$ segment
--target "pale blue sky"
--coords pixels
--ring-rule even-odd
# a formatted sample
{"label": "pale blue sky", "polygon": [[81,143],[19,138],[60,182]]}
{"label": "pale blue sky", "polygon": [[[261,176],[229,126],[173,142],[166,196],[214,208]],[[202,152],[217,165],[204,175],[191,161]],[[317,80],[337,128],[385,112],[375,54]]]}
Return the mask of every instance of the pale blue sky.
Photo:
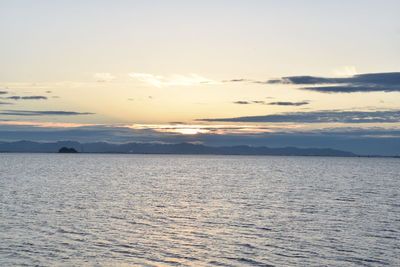
{"label": "pale blue sky", "polygon": [[1,81],[35,81],[82,80],[88,73],[99,72],[125,73],[130,72],[140,72],[164,74],[192,72],[214,77],[234,75],[265,76],[278,76],[308,74],[321,75],[331,75],[333,70],[345,66],[355,66],[360,73],[393,71],[399,68],[400,50],[400,21],[398,17],[399,1],[250,1],[58,1],[4,1],[0,2],[0,27],[2,56],[0,77]]}

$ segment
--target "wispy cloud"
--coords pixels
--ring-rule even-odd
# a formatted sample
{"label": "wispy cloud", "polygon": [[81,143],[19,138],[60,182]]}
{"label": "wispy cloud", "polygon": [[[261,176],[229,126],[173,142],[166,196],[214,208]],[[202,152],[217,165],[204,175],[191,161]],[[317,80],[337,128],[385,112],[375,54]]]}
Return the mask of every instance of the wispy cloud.
{"label": "wispy cloud", "polygon": [[344,66],[340,68],[334,70],[334,74],[337,76],[353,76],[357,74],[359,74],[358,73],[355,66]]}
{"label": "wispy cloud", "polygon": [[326,111],[304,112],[295,112],[258,116],[251,116],[227,118],[205,119],[199,119],[199,121],[220,122],[218,121],[233,122],[263,122],[278,123],[282,122],[299,123],[389,123],[400,122],[400,110],[395,111]]}
{"label": "wispy cloud", "polygon": [[267,102],[260,100],[248,101],[242,100],[238,100],[240,101],[236,101],[232,102],[235,104],[246,105],[254,104],[267,105],[271,105],[290,106],[300,106],[309,104],[309,101],[294,102],[284,101],[271,102],[267,103]]}
{"label": "wispy cloud", "polygon": [[197,74],[183,75],[173,75],[166,77],[164,76],[145,73],[130,73],[129,76],[140,81],[144,82],[157,87],[178,86],[188,86],[206,84],[218,84],[215,81],[205,78]]}
{"label": "wispy cloud", "polygon": [[6,97],[6,99],[17,100],[45,100],[49,99],[45,96],[9,96],[11,97]]}
{"label": "wispy cloud", "polygon": [[5,102],[1,102],[0,100],[0,105],[9,105],[14,103]]}
{"label": "wispy cloud", "polygon": [[279,102],[272,102],[268,103],[268,105],[272,105],[289,106],[300,106],[309,104],[309,101],[293,102],[277,101]]}
{"label": "wispy cloud", "polygon": [[249,79],[240,78],[238,79],[224,80],[221,82],[226,83],[232,83],[247,82],[253,82],[253,80]]}
{"label": "wispy cloud", "polygon": [[39,122],[19,121],[9,121],[5,120],[7,121],[0,121],[0,125],[19,126],[29,126],[43,128],[75,128],[93,126],[99,126],[102,124],[88,124],[72,123],[68,123],[48,122]]}
{"label": "wispy cloud", "polygon": [[237,101],[232,102],[235,104],[244,105],[253,104],[253,101],[246,101],[241,100]]}
{"label": "wispy cloud", "polygon": [[92,115],[96,113],[84,112],[62,111],[41,111],[23,110],[6,110],[0,112],[0,115],[20,116],[65,116],[84,115]]}

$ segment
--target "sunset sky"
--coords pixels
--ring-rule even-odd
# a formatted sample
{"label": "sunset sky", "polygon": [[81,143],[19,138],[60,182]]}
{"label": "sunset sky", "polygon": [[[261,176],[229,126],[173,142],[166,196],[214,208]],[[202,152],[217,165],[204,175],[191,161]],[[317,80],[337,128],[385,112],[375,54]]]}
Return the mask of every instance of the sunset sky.
{"label": "sunset sky", "polygon": [[0,141],[23,140],[48,141],[62,140],[124,142],[197,142],[209,145],[236,145],[240,144],[273,146],[330,147],[365,154],[399,155],[400,148],[400,0],[311,1],[233,1],[119,1],[44,1],[0,0]]}

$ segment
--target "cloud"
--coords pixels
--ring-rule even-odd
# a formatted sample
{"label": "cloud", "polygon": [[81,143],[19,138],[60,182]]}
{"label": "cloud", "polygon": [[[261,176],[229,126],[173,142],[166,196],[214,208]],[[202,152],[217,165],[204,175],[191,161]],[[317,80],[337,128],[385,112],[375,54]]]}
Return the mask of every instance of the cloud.
{"label": "cloud", "polygon": [[235,101],[232,103],[236,104],[245,105],[252,104],[271,105],[290,106],[297,106],[306,105],[310,103],[308,101],[294,102],[288,102],[282,101],[266,103],[265,101],[259,100],[250,101],[238,100],[240,101]]}
{"label": "cloud", "polygon": [[284,84],[307,85],[314,85],[301,88],[301,89],[321,92],[326,93],[340,93],[363,92],[375,92],[379,91],[388,92],[400,92],[400,72],[393,72],[389,73],[376,73],[360,74],[349,77],[335,77],[331,78],[312,76],[291,76],[267,81],[268,84]]}
{"label": "cloud", "polygon": [[353,76],[357,74],[359,74],[358,73],[355,66],[344,66],[334,71],[335,75],[340,76]]}
{"label": "cloud", "polygon": [[294,102],[286,102],[281,101],[277,102],[272,102],[268,103],[268,105],[272,105],[289,106],[300,106],[309,104],[309,102],[308,101]]}
{"label": "cloud", "polygon": [[0,95],[3,94],[8,94],[8,92],[6,91],[0,91]]}
{"label": "cloud", "polygon": [[6,98],[6,99],[19,100],[45,100],[49,99],[45,96],[11,96]]}
{"label": "cloud", "polygon": [[299,89],[321,92],[324,93],[342,93],[365,92],[400,92],[400,72],[380,73],[355,74],[355,68],[351,67],[347,67],[342,73],[353,75],[349,77],[335,77],[303,76],[290,76],[277,79],[272,79],[265,81],[245,79],[236,79],[226,80],[222,82],[248,82],[258,84],[282,84],[305,85],[311,85]]}
{"label": "cloud", "polygon": [[9,105],[14,103],[3,102],[0,102],[0,105]]}
{"label": "cloud", "polygon": [[253,82],[251,81],[253,80],[240,78],[238,79],[225,80],[221,81],[224,83],[233,82],[231,83],[240,82]]}
{"label": "cloud", "polygon": [[228,118],[204,119],[200,119],[197,121],[207,121],[211,122],[215,121],[236,122],[263,122],[278,123],[282,122],[297,123],[382,123],[386,122],[387,123],[400,122],[400,110],[394,111],[333,111],[296,112],[257,116],[251,116]]}
{"label": "cloud", "polygon": [[20,110],[6,110],[0,112],[0,115],[20,116],[64,116],[83,115],[92,115],[96,113],[83,112],[63,111],[38,111]]}
{"label": "cloud", "polygon": [[204,84],[218,84],[215,81],[208,79],[196,74],[184,75],[173,75],[169,77],[164,76],[145,73],[130,73],[129,76],[133,78],[138,80],[160,88],[168,86],[188,86]]}
{"label": "cloud", "polygon": [[265,101],[259,100],[250,101],[238,100],[240,101],[235,101],[231,103],[244,105],[251,104],[260,104],[265,105],[266,103]]}
{"label": "cloud", "polygon": [[243,134],[248,135],[270,133],[276,131],[284,131],[293,130],[298,127],[294,125],[277,126],[271,125],[266,126],[223,124],[187,124],[180,122],[176,122],[165,124],[92,124],[70,123],[48,122],[13,121],[9,120],[0,120],[0,129],[5,130],[26,129],[29,131],[40,128],[54,129],[79,128],[83,130],[86,129],[105,129],[119,132],[128,130],[132,132],[126,135],[132,137],[132,133],[140,133],[142,135],[147,135],[152,134],[157,136],[174,135],[189,135],[196,136],[204,134],[224,135],[229,134]]}
{"label": "cloud", "polygon": [[252,102],[248,101],[235,101],[232,103],[237,104],[243,105],[252,104]]}
{"label": "cloud", "polygon": [[19,126],[29,126],[43,128],[75,128],[93,126],[101,126],[101,124],[90,124],[72,123],[68,123],[48,122],[34,122],[24,121],[20,121],[0,120],[0,125]]}
{"label": "cloud", "polygon": [[257,104],[266,105],[266,102],[261,100],[256,100],[250,101],[238,100],[240,101],[235,101],[232,103],[237,104],[245,105],[250,104]]}
{"label": "cloud", "polygon": [[110,82],[114,80],[115,80],[116,77],[109,73],[96,73],[93,75],[94,79],[96,79],[97,82]]}
{"label": "cloud", "polygon": [[345,93],[364,92],[400,92],[400,86],[398,87],[393,86],[391,87],[384,87],[374,86],[364,85],[366,86],[358,85],[351,85],[347,86],[324,86],[308,87],[304,87],[300,89],[320,92],[323,93]]}

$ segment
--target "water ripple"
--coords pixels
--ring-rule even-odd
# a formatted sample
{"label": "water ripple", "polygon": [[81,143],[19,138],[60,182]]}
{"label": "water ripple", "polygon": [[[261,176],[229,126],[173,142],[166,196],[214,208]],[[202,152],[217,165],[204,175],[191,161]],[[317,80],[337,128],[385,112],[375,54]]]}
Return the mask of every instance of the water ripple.
{"label": "water ripple", "polygon": [[400,163],[398,159],[287,157],[196,156],[148,155],[94,155],[84,154],[72,155],[44,154],[0,154],[0,266],[257,266],[399,266],[400,212]]}

